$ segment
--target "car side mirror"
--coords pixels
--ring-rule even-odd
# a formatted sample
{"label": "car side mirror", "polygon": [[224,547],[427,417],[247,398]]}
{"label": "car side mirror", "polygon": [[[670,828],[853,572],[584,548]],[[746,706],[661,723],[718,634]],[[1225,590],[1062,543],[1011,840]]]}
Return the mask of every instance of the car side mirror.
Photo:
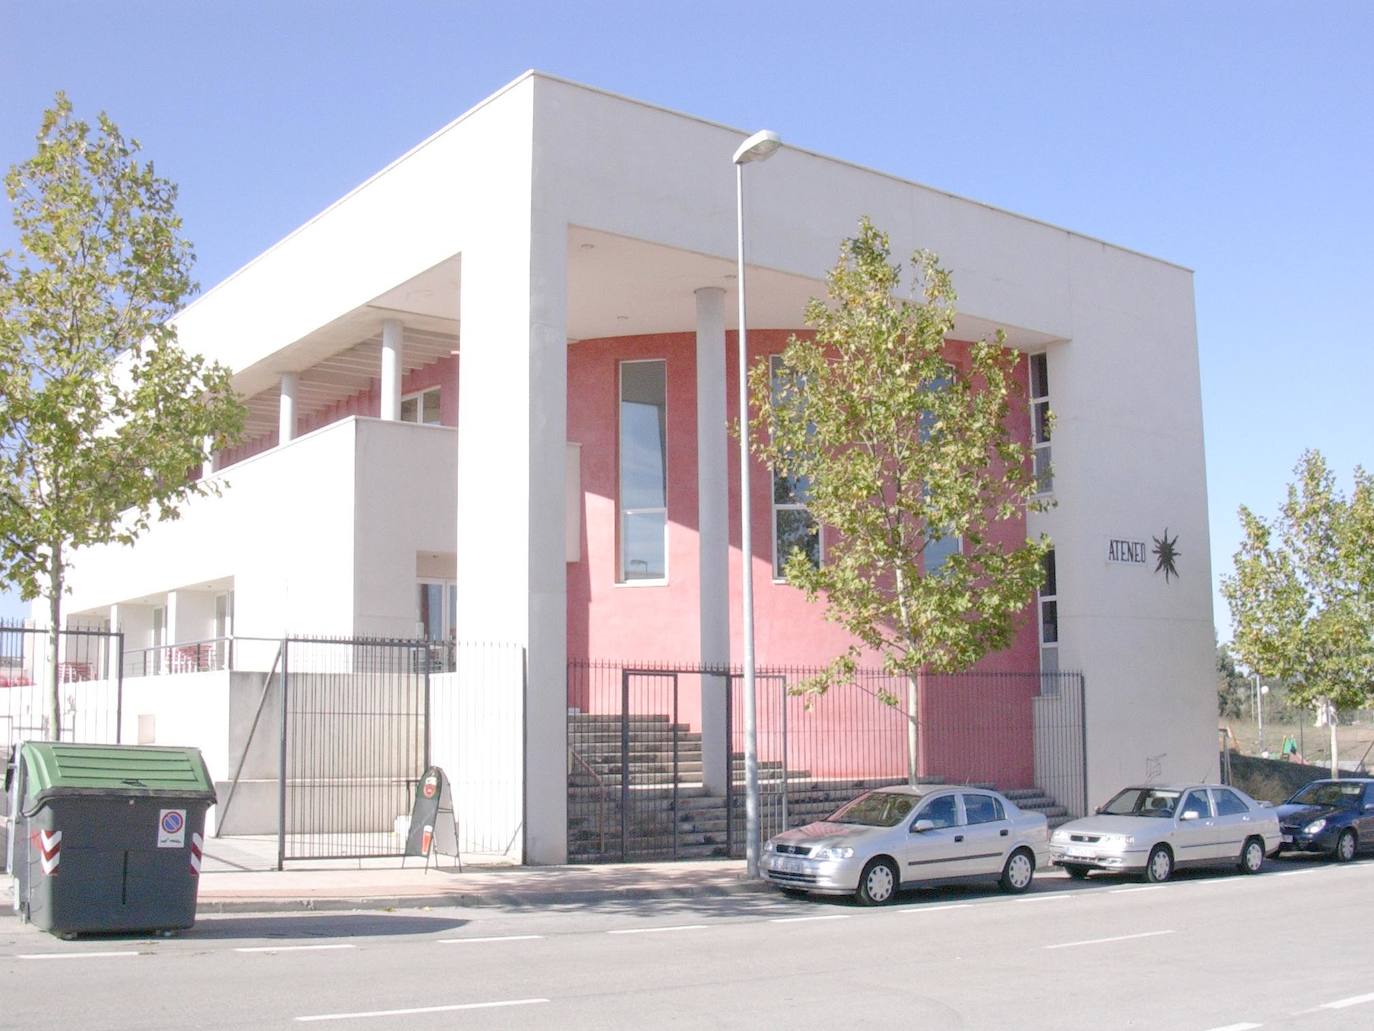
{"label": "car side mirror", "polygon": [[1198,820],[1200,814],[1194,810],[1187,810],[1181,814],[1180,819],[1184,821]]}
{"label": "car side mirror", "polygon": [[1365,805],[1364,810],[1366,812],[1374,812],[1374,803],[1369,803]]}
{"label": "car side mirror", "polygon": [[932,820],[926,819],[918,819],[912,826],[912,833],[923,833],[934,829],[935,826]]}

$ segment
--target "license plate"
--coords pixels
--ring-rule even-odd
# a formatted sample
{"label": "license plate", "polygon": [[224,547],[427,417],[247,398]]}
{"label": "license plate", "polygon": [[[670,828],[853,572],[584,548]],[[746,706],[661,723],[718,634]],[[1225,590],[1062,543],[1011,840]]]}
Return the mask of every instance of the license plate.
{"label": "license plate", "polygon": [[788,873],[800,873],[804,868],[802,862],[794,858],[781,858],[775,861],[775,867],[779,872]]}
{"label": "license plate", "polygon": [[1093,850],[1085,848],[1073,847],[1069,847],[1066,851],[1066,856],[1077,858],[1092,858],[1096,855]]}

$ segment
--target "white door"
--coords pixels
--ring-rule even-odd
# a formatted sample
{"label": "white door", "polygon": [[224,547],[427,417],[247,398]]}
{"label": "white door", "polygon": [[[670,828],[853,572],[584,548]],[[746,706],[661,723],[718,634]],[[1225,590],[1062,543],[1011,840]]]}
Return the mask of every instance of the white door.
{"label": "white door", "polygon": [[[963,825],[956,795],[951,792],[925,801],[908,823],[907,845],[901,858],[902,863],[901,882],[907,883],[951,877],[962,876],[961,862],[967,851],[965,843],[966,829]],[[915,831],[916,824],[927,820],[933,825],[929,830]]]}
{"label": "white door", "polygon": [[965,819],[965,840],[966,852],[962,860],[963,872],[972,875],[1000,873],[1005,855],[1011,842],[1012,826],[1000,801],[991,795],[979,792],[962,794]]}
{"label": "white door", "polygon": [[1198,788],[1186,792],[1179,804],[1175,817],[1176,823],[1174,838],[1175,862],[1180,863],[1215,859],[1218,854],[1218,831],[1206,789]]}

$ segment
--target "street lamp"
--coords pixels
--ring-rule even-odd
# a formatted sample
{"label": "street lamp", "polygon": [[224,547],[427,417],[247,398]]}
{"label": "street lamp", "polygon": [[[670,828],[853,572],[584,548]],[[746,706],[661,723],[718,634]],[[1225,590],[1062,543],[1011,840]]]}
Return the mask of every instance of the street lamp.
{"label": "street lamp", "polygon": [[756,717],[750,486],[748,437],[747,336],[746,307],[743,178],[744,164],[770,158],[781,145],[780,135],[763,129],[746,139],[735,152],[733,160],[736,169],[737,207],[738,364],[739,400],[740,517],[741,521],[743,673],[746,801],[746,874],[751,878],[758,877],[760,846],[759,796]]}

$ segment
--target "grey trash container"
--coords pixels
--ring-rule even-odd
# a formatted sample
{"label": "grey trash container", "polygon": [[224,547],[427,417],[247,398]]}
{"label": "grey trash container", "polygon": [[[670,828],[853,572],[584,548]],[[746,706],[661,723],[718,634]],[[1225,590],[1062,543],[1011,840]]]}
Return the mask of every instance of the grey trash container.
{"label": "grey trash container", "polygon": [[194,923],[206,810],[216,801],[214,786],[199,749],[27,742],[20,747],[14,775],[18,777],[18,806],[15,814],[15,905],[21,918],[61,936],[92,932],[167,931],[191,927]]}

